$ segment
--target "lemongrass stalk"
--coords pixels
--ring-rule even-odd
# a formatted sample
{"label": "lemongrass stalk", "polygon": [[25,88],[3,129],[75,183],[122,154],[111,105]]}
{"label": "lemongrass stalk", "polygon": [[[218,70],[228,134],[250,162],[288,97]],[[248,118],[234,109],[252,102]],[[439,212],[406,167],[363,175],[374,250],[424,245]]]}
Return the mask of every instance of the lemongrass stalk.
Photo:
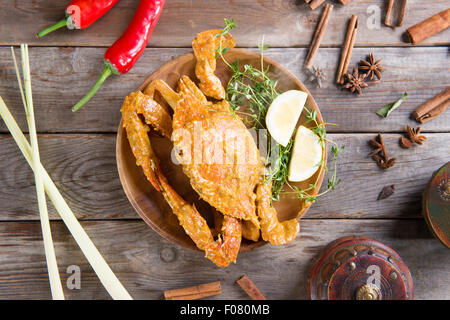
{"label": "lemongrass stalk", "polygon": [[105,288],[113,299],[131,300],[132,298],[112,271],[79,222],[65,201],[61,194],[40,162],[37,167],[34,166],[31,155],[32,153],[31,147],[10,112],[0,95],[0,114],[19,148],[30,166],[34,170],[40,170],[42,175],[46,192],[64,222]]}
{"label": "lemongrass stalk", "polygon": [[27,112],[25,95],[24,92],[20,75],[20,71],[19,71],[13,47],[11,45],[11,52],[14,64],[16,75],[22,100],[23,104],[25,108],[25,112]]}
{"label": "lemongrass stalk", "polygon": [[[41,225],[43,239],[49,279],[52,296],[54,300],[64,300],[64,295],[61,282],[51,232],[50,222],[49,218],[42,176],[40,170],[34,170],[36,189]],[[32,150],[32,160],[35,168],[39,168],[40,159],[37,138],[34,114],[31,85],[31,78],[29,64],[28,46],[21,44],[22,70],[25,86],[25,94],[24,94],[19,72],[18,73],[17,63],[15,58],[14,51],[12,51],[17,76],[26,114],[30,135]]]}

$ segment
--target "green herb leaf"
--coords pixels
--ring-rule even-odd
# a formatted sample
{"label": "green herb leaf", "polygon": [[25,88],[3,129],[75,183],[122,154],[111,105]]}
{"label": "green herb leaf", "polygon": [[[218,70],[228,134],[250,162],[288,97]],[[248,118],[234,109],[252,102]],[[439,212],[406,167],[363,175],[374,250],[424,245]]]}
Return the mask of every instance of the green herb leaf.
{"label": "green herb leaf", "polygon": [[403,96],[395,102],[389,103],[384,106],[375,113],[378,114],[378,115],[385,118],[388,117],[391,112],[401,105],[402,102],[405,101],[408,96],[409,95],[405,92]]}
{"label": "green herb leaf", "polygon": [[264,51],[268,49],[269,47],[269,45],[265,45],[259,44],[258,47],[260,50],[260,51]]}
{"label": "green herb leaf", "polygon": [[[264,66],[263,52],[269,47],[264,42],[264,36],[259,47],[261,56],[260,66],[246,65],[240,66],[238,61],[230,63],[224,59],[222,47],[218,48],[218,55],[233,72],[226,89],[226,99],[230,104],[231,111],[245,116],[242,120],[254,129],[267,129],[265,119],[267,111],[273,100],[281,93],[277,88],[278,82],[269,78],[269,66]],[[289,183],[288,179],[289,163],[294,142],[294,138],[291,139],[286,147],[280,145],[272,149],[270,144],[274,143],[269,136],[267,150],[278,150],[278,154],[269,154],[266,159],[274,159],[264,178],[266,182],[272,181],[272,201],[280,201],[280,194],[291,194],[302,201],[313,203],[320,196],[335,188],[340,181],[336,176],[338,155],[344,148],[326,139],[326,133],[325,124],[319,124],[317,118],[318,112],[305,107],[304,112],[306,113],[307,123],[311,123],[310,128],[320,139],[320,144],[324,150],[328,141],[334,144],[331,150],[334,161],[334,170],[328,181],[327,189],[319,194],[317,187],[320,175],[316,175],[318,180],[303,189]],[[317,165],[320,171],[323,167],[327,174],[329,170],[325,163],[324,158],[327,150],[323,151],[322,159]],[[221,34],[226,34],[234,26],[234,21],[225,20],[226,25]],[[242,112],[238,111],[243,105],[250,111]],[[292,136],[295,137],[295,131]]]}

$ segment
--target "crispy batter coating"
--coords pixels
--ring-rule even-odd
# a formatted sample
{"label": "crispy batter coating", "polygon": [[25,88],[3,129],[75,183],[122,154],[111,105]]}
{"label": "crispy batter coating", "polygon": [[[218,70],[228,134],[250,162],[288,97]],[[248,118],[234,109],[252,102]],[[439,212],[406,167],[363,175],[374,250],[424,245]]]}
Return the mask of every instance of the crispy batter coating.
{"label": "crispy batter coating", "polygon": [[227,256],[230,261],[235,262],[239,251],[242,238],[242,224],[241,220],[235,218],[230,216],[224,216],[222,227],[221,232],[222,230],[223,242],[222,247]]}
{"label": "crispy batter coating", "polygon": [[147,178],[154,187],[160,192],[160,187],[154,172],[159,166],[159,162],[151,146],[148,135],[149,127],[141,121],[138,115],[138,100],[135,93],[132,93],[126,97],[121,110],[122,113],[123,125],[127,133],[127,137],[129,141],[132,151],[136,159],[136,164],[142,168]]}
{"label": "crispy batter coating", "polygon": [[[241,220],[231,217],[226,217],[223,221],[221,232],[223,237],[214,242],[212,234],[205,220],[194,207],[185,202],[169,185],[160,168],[159,163],[152,149],[148,135],[149,127],[144,124],[138,116],[142,114],[147,124],[151,125],[165,136],[170,136],[172,121],[166,111],[149,96],[139,92],[133,92],[126,98],[122,108],[122,114],[127,135],[138,165],[142,167],[148,179],[157,190],[162,192],[166,200],[171,206],[173,211],[178,217],[180,224],[198,247],[198,248],[205,251],[205,256],[219,266],[226,266],[231,262],[235,262],[239,250],[242,237]],[[157,81],[151,84],[155,90],[162,89],[163,96],[168,95],[172,106],[181,101],[180,96],[174,92],[163,81]],[[193,89],[192,82],[187,85]]]}
{"label": "crispy batter coating", "polygon": [[163,96],[166,102],[174,109],[181,98],[182,96],[174,91],[170,87],[167,83],[162,80],[158,79],[153,81],[144,89],[144,94],[148,95],[149,97],[153,98],[154,96],[155,91],[159,91]]}
{"label": "crispy batter coating", "polygon": [[[197,246],[197,247],[205,252],[205,256],[218,266],[225,267],[229,265],[230,260],[227,256],[225,251],[222,247],[222,240],[220,239],[214,241],[211,231],[205,220],[196,209],[195,207],[189,204],[172,189],[161,172],[156,172],[161,185],[163,195],[177,217],[181,225],[189,236]],[[240,236],[240,223],[236,223],[229,226],[228,232],[232,234],[235,233]],[[239,230],[232,229],[234,228]]]}
{"label": "crispy batter coating", "polygon": [[136,107],[137,113],[144,115],[145,122],[160,133],[165,137],[170,139],[172,132],[172,118],[163,107],[162,107],[155,101],[148,96],[139,91],[129,94],[135,99],[134,103]]}
{"label": "crispy batter coating", "polygon": [[[229,34],[218,36],[222,30],[216,29],[199,33],[192,43],[197,62],[195,72],[200,82],[198,87],[188,76],[182,76],[179,81],[176,92],[162,80],[154,80],[145,88],[144,92],[133,92],[126,98],[122,108],[123,124],[137,164],[142,167],[147,178],[157,190],[162,192],[185,231],[199,248],[205,252],[206,257],[219,266],[226,267],[231,262],[235,262],[239,251],[242,237],[255,241],[259,240],[260,236],[274,245],[281,245],[293,240],[299,232],[299,222],[295,219],[279,223],[276,211],[271,204],[272,185],[262,182],[263,167],[255,141],[241,119],[232,113],[228,102],[224,100],[225,92],[219,78],[215,76],[216,62],[216,53],[218,48],[233,48],[235,44],[234,38]],[[192,186],[199,196],[220,212],[215,214],[215,227],[212,233],[204,219],[193,205],[189,204],[172,189],[160,168],[159,163],[152,149],[148,135],[149,128],[146,123],[174,142],[175,154],[182,165],[183,171],[189,178]],[[172,119],[166,110],[152,98],[157,90],[174,111]],[[215,102],[208,101],[206,95],[221,101]],[[142,122],[139,115],[144,117],[146,124]],[[217,240],[213,239],[217,233]]]}
{"label": "crispy batter coating", "polygon": [[178,83],[178,92],[183,95],[190,94],[194,95],[194,96],[201,104],[206,105],[210,104],[210,103],[202,92],[189,77],[184,75],[180,79]]}
{"label": "crispy batter coating", "polygon": [[242,224],[242,236],[246,239],[256,242],[259,240],[260,236],[260,227],[256,225],[250,221],[246,220],[244,220]]}
{"label": "crispy batter coating", "polygon": [[189,177],[192,186],[202,198],[225,215],[245,220],[250,220],[258,229],[259,223],[255,210],[255,195],[254,190],[261,174],[261,164],[259,160],[259,152],[251,135],[241,120],[230,113],[227,102],[214,104],[208,103],[205,96],[188,77],[184,76],[179,82],[180,93],[176,93],[161,80],[156,80],[147,87],[145,92],[152,93],[157,89],[174,109],[173,121],[172,125],[175,133],[172,140],[177,151],[176,155],[192,155],[187,163],[183,157],[179,159],[183,166],[184,173]]}
{"label": "crispy batter coating", "polygon": [[195,69],[195,73],[200,82],[199,86],[203,93],[207,96],[220,100],[225,99],[225,91],[219,78],[214,74],[216,67],[216,54],[221,44],[223,49],[229,49],[235,47],[235,41],[231,34],[227,34],[223,36],[218,36],[222,31],[219,29],[212,29],[214,30],[209,30],[199,33],[196,38],[192,41],[192,45],[197,61]]}
{"label": "crispy batter coating", "polygon": [[275,209],[272,207],[271,202],[272,187],[271,183],[266,183],[262,181],[258,186],[256,191],[257,199],[258,215],[260,219],[261,233],[263,240],[268,241],[274,245],[283,245],[293,240],[299,232],[299,224],[297,219],[293,219],[281,222],[278,221],[277,213]]}
{"label": "crispy batter coating", "polygon": [[222,108],[210,108],[192,95],[187,92],[174,110],[173,125],[173,130],[183,130],[189,134],[174,137],[173,142],[176,148],[184,155],[188,154],[192,155],[191,161],[183,163],[183,172],[190,178],[190,182],[195,191],[206,201],[225,215],[231,216],[240,219],[252,221],[255,226],[259,225],[255,210],[255,196],[254,189],[259,180],[261,169],[258,150],[252,136],[241,120]]}

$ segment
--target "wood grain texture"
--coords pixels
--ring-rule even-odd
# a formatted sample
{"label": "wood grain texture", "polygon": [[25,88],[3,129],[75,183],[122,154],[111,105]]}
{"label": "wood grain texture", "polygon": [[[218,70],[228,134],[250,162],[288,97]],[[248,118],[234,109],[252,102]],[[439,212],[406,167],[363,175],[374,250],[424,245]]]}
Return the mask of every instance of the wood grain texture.
{"label": "wood grain texture", "polygon": [[[294,0],[229,0],[225,1],[205,0],[188,1],[184,0],[167,1],[159,22],[150,41],[149,46],[189,47],[193,35],[204,30],[224,26],[224,18],[234,18],[238,27],[234,33],[247,46],[256,47],[264,33],[267,43],[277,47],[308,46],[320,15],[320,10],[312,11],[304,1]],[[0,3],[0,35],[0,45],[8,45],[26,42],[32,45],[46,46],[50,45],[63,46],[109,46],[119,37],[130,21],[138,4],[138,0],[123,0],[101,19],[87,29],[74,31],[63,29],[39,39],[34,36],[41,29],[62,19],[67,0],[39,0],[34,1],[18,0],[5,0]],[[402,40],[402,34],[406,29],[447,8],[449,3],[445,0],[409,0],[404,23],[402,28],[391,29],[383,24],[387,8],[384,0],[353,1],[350,5],[344,6],[337,4],[322,43],[325,46],[341,46],[344,39],[346,22],[352,14],[359,15],[360,24],[356,46],[410,46]],[[448,44],[450,30],[447,30],[425,41],[419,45],[439,45]]]}
{"label": "wood grain texture", "polygon": [[[212,299],[249,299],[234,281],[246,273],[268,299],[307,299],[306,272],[311,259],[329,242],[346,235],[363,235],[384,242],[399,253],[411,270],[417,299],[450,299],[450,259],[447,249],[432,236],[420,214],[420,196],[433,172],[450,159],[450,111],[422,126],[428,139],[424,145],[405,150],[399,147],[398,140],[405,125],[418,126],[410,117],[412,111],[450,85],[448,45],[450,30],[439,33],[414,47],[404,42],[401,36],[407,28],[447,8],[448,0],[408,0],[403,27],[392,29],[383,25],[387,8],[385,0],[357,0],[344,7],[337,3],[314,64],[324,69],[328,79],[320,90],[309,83],[303,65],[314,30],[320,16],[320,10],[311,11],[302,0],[167,0],[159,23],[141,59],[127,75],[110,78],[86,107],[75,114],[69,110],[91,87],[101,72],[104,52],[126,28],[134,13],[139,0],[122,0],[105,16],[86,30],[59,30],[41,39],[34,37],[38,30],[61,19],[68,0],[5,0],[0,2],[0,93],[24,130],[27,126],[8,45],[30,43],[32,81],[42,161],[61,192],[113,270],[135,299],[163,299],[163,291],[221,280],[223,293]],[[339,158],[338,177],[343,180],[336,190],[327,194],[318,201],[301,221],[300,237],[284,247],[265,246],[239,255],[238,263],[226,269],[217,268],[197,252],[180,248],[166,241],[140,220],[125,196],[118,177],[115,156],[116,131],[120,120],[120,107],[125,96],[139,86],[149,74],[166,62],[191,50],[191,39],[200,31],[223,26],[223,18],[234,18],[238,26],[233,32],[239,47],[257,47],[264,33],[265,43],[272,47],[265,54],[287,68],[307,86],[319,106],[325,121],[340,125],[328,127],[328,137],[346,148]],[[0,123],[0,299],[51,299],[32,173],[1,120]],[[49,204],[54,242],[65,293],[68,299],[109,299],[108,295],[52,206]],[[341,91],[334,83],[347,21],[353,13],[359,17],[360,24],[350,68],[371,52],[389,69],[383,73],[383,82],[366,89],[360,97]],[[382,170],[367,156],[371,149],[367,142],[378,132],[388,132],[384,136],[389,153],[398,160],[393,168]],[[382,106],[399,98],[407,90],[409,98],[385,120],[374,114]],[[70,264],[81,267],[81,290],[68,290],[65,284],[69,275],[65,272]],[[388,199],[376,201],[383,186],[395,184],[397,192]]]}
{"label": "wood grain texture", "polygon": [[[308,50],[303,48],[269,49],[266,55],[283,65],[304,83],[311,92],[319,107],[326,122],[331,122],[340,125],[327,128],[331,132],[375,132],[382,131],[399,132],[404,125],[417,126],[416,122],[410,119],[410,114],[420,105],[450,85],[450,71],[447,47],[427,48],[354,48],[350,66],[354,66],[372,51],[376,59],[383,59],[383,64],[388,70],[383,73],[383,82],[365,89],[361,97],[342,90],[334,84],[335,74],[339,62],[340,48],[320,48],[314,64],[323,67],[328,79],[321,88],[316,88],[314,84],[308,82],[309,76],[302,67]],[[130,92],[136,90],[149,74],[171,59],[190,51],[190,49],[174,49],[151,48],[146,50],[140,60],[128,74],[121,76],[115,76],[108,80],[90,102],[80,111],[73,113],[70,109],[78,100],[94,83],[101,71],[104,48],[30,48],[31,71],[38,132],[116,132],[120,119],[120,110],[124,97]],[[21,100],[9,48],[0,48],[0,94],[16,117],[22,129],[27,128]],[[450,111],[423,125],[424,132],[450,132]],[[406,90],[409,94],[408,99],[386,119],[382,119],[374,113],[384,105],[398,99]],[[0,133],[7,130],[0,120]]]}
{"label": "wood grain texture", "polygon": [[[207,299],[248,299],[248,295],[234,282],[244,274],[249,276],[268,299],[307,299],[306,273],[312,258],[329,242],[346,235],[361,235],[376,239],[392,247],[403,259],[410,269],[414,281],[415,299],[450,299],[448,288],[450,284],[450,257],[446,248],[430,234],[425,222],[420,219],[412,220],[303,220],[300,236],[290,244],[278,247],[268,245],[240,255],[236,264],[222,270],[203,258],[202,253],[180,248],[171,244],[156,234],[141,221],[99,221],[83,222],[82,225],[120,280],[135,299],[163,299],[163,291],[215,281],[221,281],[222,294]],[[39,222],[1,222],[0,230],[0,299],[49,299],[50,295]],[[110,299],[62,222],[52,222],[52,232],[66,299]],[[81,289],[68,290],[65,284],[70,274],[65,271],[69,265],[78,265],[81,270]]]}
{"label": "wood grain texture", "polygon": [[[421,146],[416,145],[409,149],[402,149],[398,142],[401,134],[385,134],[384,139],[391,156],[397,158],[397,165],[387,170],[379,169],[374,161],[367,156],[371,150],[368,140],[374,138],[375,134],[329,134],[328,138],[346,147],[338,162],[338,176],[342,181],[336,190],[322,197],[310,208],[305,218],[404,218],[419,217],[421,209],[420,200],[423,191],[433,172],[450,159],[450,150],[447,145],[450,140],[450,133],[443,134],[426,134],[428,140]],[[115,135],[39,135],[41,159],[44,165],[72,209],[80,219],[134,219],[139,218],[129,203],[122,189],[118,176],[115,157]],[[1,164],[0,169],[0,220],[38,220],[38,214],[32,173],[10,135],[0,135]],[[384,200],[376,200],[383,186],[395,184],[396,190],[394,195]],[[50,218],[58,218],[53,206],[49,204]],[[331,169],[334,164],[331,159],[328,164]],[[159,205],[165,205],[162,196]]]}

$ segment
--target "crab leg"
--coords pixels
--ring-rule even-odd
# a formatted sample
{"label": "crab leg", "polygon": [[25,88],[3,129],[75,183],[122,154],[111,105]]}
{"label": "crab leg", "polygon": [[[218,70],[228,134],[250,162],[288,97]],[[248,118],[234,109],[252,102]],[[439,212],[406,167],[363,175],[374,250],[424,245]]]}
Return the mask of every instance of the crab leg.
{"label": "crab leg", "polygon": [[225,253],[230,261],[235,262],[240,248],[242,237],[242,221],[236,218],[229,216],[224,216],[221,230],[223,242],[222,247]]}
{"label": "crab leg", "polygon": [[200,82],[200,89],[208,96],[221,100],[225,98],[225,91],[219,78],[214,74],[216,67],[216,52],[218,48],[227,49],[235,47],[235,39],[229,34],[218,36],[222,31],[219,29],[213,29],[198,34],[196,38],[192,41],[192,45],[197,62],[195,69],[195,73]]}
{"label": "crab leg", "polygon": [[138,91],[130,94],[134,99],[134,103],[136,107],[137,113],[142,114],[144,117],[146,123],[155,129],[165,137],[170,139],[172,132],[172,119],[171,117],[162,106],[161,106],[149,96]]}
{"label": "crab leg", "polygon": [[[189,204],[173,190],[160,170],[159,169],[156,173],[161,186],[164,197],[178,218],[180,224],[197,246],[197,247],[205,252],[206,257],[219,266],[224,267],[228,266],[234,256],[234,261],[238,253],[233,251],[227,253],[228,248],[236,245],[237,238],[240,238],[240,221],[236,219],[236,221],[230,221],[233,223],[226,223],[222,229],[224,232],[224,239],[230,239],[223,242],[220,238],[216,241],[214,241],[211,231],[205,220],[196,209],[195,206]],[[239,250],[240,240],[236,248]]]}
{"label": "crab leg", "polygon": [[141,121],[138,115],[138,109],[136,105],[136,95],[133,93],[126,97],[121,110],[123,121],[123,126],[126,130],[128,139],[133,153],[136,159],[136,164],[142,167],[143,171],[150,183],[154,186],[156,190],[160,191],[159,183],[154,173],[157,168],[159,168],[159,162],[151,146],[148,135],[149,127]]}
{"label": "crab leg", "polygon": [[186,95],[188,94],[192,95],[201,103],[217,111],[229,112],[230,104],[225,100],[221,100],[215,103],[208,101],[203,93],[197,86],[190,78],[186,76],[182,76],[178,83],[178,91]]}
{"label": "crab leg", "polygon": [[209,103],[203,93],[188,76],[182,76],[179,81],[178,84],[178,91],[182,94],[191,94],[201,103],[205,105]]}
{"label": "crab leg", "polygon": [[149,96],[139,92],[133,92],[126,98],[121,110],[124,124],[129,142],[138,165],[142,167],[145,174],[154,187],[163,194],[166,200],[172,208],[186,232],[200,249],[205,251],[207,257],[219,266],[228,266],[231,261],[235,261],[239,250],[241,238],[241,220],[226,217],[222,227],[223,239],[214,240],[206,221],[198,212],[194,206],[190,205],[175,192],[168,183],[160,168],[158,160],[152,149],[148,135],[149,128],[139,119],[139,114],[143,115],[146,123],[152,126],[166,137],[170,138],[172,120],[165,110]]}
{"label": "crab leg", "polygon": [[163,80],[157,79],[158,80],[153,80],[144,90],[144,94],[150,96],[153,100],[155,91],[159,91],[167,102],[171,107],[173,109],[175,109],[179,100],[181,99],[181,96],[177,93],[165,82]]}
{"label": "crab leg", "polygon": [[280,245],[285,244],[293,240],[297,235],[299,231],[299,224],[297,219],[293,219],[281,222],[278,221],[277,213],[275,209],[272,207],[271,202],[272,187],[271,183],[261,182],[257,187],[256,195],[257,197],[257,209],[260,222],[261,233],[263,240],[268,241],[274,245]]}
{"label": "crab leg", "polygon": [[249,220],[244,220],[242,226],[242,236],[246,239],[256,242],[259,240],[260,236],[260,227]]}

